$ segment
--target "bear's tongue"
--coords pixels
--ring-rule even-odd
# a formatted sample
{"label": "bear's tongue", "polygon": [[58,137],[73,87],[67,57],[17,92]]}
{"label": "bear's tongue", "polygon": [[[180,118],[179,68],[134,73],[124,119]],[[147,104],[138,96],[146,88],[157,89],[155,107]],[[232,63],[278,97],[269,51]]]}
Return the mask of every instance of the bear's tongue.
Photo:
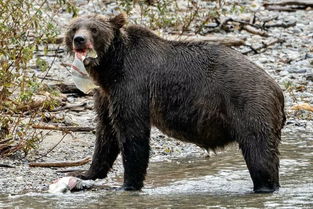
{"label": "bear's tongue", "polygon": [[87,55],[87,50],[78,50],[80,51],[76,50],[75,51],[75,56],[82,61],[84,60],[84,59]]}

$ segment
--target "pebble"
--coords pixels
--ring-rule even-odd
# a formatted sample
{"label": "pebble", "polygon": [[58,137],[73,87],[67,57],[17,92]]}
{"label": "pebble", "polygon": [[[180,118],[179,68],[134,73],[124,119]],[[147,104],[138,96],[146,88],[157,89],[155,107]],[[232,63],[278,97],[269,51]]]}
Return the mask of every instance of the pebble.
{"label": "pebble", "polygon": [[287,70],[289,73],[306,73],[307,70],[306,69],[302,69],[296,68],[292,66],[290,67],[288,67]]}
{"label": "pebble", "polygon": [[313,82],[313,74],[307,74],[306,76],[306,80]]}

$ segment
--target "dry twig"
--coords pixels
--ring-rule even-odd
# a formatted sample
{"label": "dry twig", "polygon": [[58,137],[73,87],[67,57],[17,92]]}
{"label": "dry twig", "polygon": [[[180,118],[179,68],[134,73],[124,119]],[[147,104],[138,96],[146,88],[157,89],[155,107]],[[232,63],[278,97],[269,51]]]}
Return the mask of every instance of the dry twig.
{"label": "dry twig", "polygon": [[269,37],[269,34],[265,31],[260,30],[255,28],[256,27],[252,27],[251,25],[243,25],[243,26],[242,28],[248,32],[253,34],[258,35],[265,37]]}
{"label": "dry twig", "polygon": [[86,164],[91,161],[91,158],[89,157],[86,158],[78,161],[62,162],[37,162],[29,163],[29,167],[67,167],[80,166]]}
{"label": "dry twig", "polygon": [[32,161],[35,161],[41,159],[41,158],[46,156],[54,149],[60,144],[67,135],[68,134],[64,134],[62,138],[61,138],[57,144],[56,144],[45,153],[46,154],[41,155],[34,160]]}
{"label": "dry twig", "polygon": [[258,52],[262,49],[265,49],[269,47],[270,46],[275,45],[277,43],[282,43],[286,41],[282,39],[277,39],[275,40],[274,40],[268,43],[262,42],[262,45],[256,48],[251,47],[253,46],[249,46],[250,48],[251,49],[242,53],[243,54],[248,54],[252,52],[256,53],[260,53]]}
{"label": "dry twig", "polygon": [[95,130],[95,128],[90,127],[74,126],[61,126],[45,125],[33,125],[32,128],[36,129],[51,130],[55,130],[65,132],[90,132]]}

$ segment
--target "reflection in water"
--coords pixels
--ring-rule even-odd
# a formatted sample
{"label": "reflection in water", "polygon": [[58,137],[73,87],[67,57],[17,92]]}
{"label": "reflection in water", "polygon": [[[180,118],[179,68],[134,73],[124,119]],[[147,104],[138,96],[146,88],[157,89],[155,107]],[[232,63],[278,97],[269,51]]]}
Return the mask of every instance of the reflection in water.
{"label": "reflection in water", "polygon": [[312,150],[313,146],[313,139],[308,137],[302,137],[290,136],[283,139],[281,147],[281,158],[280,175],[282,188],[273,194],[256,194],[252,193],[252,182],[245,164],[239,150],[233,147],[224,152],[210,158],[197,158],[181,159],[168,162],[151,163],[148,173],[145,189],[140,192],[120,192],[100,190],[101,191],[88,191],[62,195],[39,194],[35,193],[8,197],[0,194],[0,207],[8,207],[53,208],[170,208],[291,208],[313,208],[313,154]]}

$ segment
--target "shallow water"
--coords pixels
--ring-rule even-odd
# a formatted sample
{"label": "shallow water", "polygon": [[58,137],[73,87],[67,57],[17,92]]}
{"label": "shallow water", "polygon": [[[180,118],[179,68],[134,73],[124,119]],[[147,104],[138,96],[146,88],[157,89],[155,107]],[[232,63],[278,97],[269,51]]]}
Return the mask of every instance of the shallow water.
{"label": "shallow water", "polygon": [[[30,193],[22,195],[0,195],[0,208],[94,208],[286,208],[294,209],[297,208],[313,208],[313,138],[311,133],[294,134],[285,134],[280,148],[281,154],[280,181],[282,187],[279,191],[272,194],[256,194],[252,193],[252,183],[246,166],[240,152],[237,147],[232,147],[221,153],[214,155],[210,158],[193,158],[172,160],[168,162],[151,163],[145,183],[145,188],[140,192],[125,192],[101,190],[95,191],[86,191],[60,195],[56,195],[37,193]],[[121,184],[122,179],[117,176],[116,181]]]}

